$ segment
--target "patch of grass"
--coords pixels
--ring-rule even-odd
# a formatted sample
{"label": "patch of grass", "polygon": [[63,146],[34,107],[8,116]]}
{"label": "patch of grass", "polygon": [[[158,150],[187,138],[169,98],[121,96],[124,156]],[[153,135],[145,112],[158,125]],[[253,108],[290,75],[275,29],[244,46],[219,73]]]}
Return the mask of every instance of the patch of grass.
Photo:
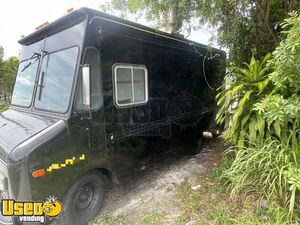
{"label": "patch of grass", "polygon": [[183,214],[182,214],[178,216],[176,220],[176,224],[179,225],[185,225],[186,224],[188,220],[186,216]]}
{"label": "patch of grass", "polygon": [[164,213],[160,212],[151,212],[151,213],[143,215],[141,219],[141,223],[145,225],[159,225],[163,224],[162,221],[162,220],[164,217]]}
{"label": "patch of grass", "polygon": [[[258,207],[258,198],[253,195],[248,195],[247,198],[238,198],[232,199],[227,191],[225,184],[222,179],[222,172],[226,168],[228,168],[229,160],[227,159],[214,169],[211,173],[204,177],[201,177],[195,184],[187,183],[183,183],[177,187],[177,199],[178,205],[182,210],[189,221],[196,221],[196,224],[217,225],[288,225],[289,223],[284,216],[284,211],[279,206],[272,202],[268,202],[267,206],[263,207]],[[197,185],[199,188],[193,190]]]}
{"label": "patch of grass", "polygon": [[221,163],[215,167],[212,171],[208,176],[210,179],[219,179],[219,181],[222,177],[224,171],[228,169],[232,165],[233,159],[234,158],[228,157],[224,157]]}

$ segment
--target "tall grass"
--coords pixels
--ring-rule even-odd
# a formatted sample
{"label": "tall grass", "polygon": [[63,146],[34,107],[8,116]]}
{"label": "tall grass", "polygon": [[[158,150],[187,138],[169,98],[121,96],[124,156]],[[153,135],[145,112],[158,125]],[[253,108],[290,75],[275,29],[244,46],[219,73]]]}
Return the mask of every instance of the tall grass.
{"label": "tall grass", "polygon": [[223,175],[228,181],[230,191],[232,196],[237,196],[242,193],[243,195],[254,194],[258,195],[262,198],[264,198],[278,202],[286,211],[286,216],[293,220],[299,220],[300,206],[300,172],[298,164],[299,159],[294,152],[299,151],[300,147],[299,140],[295,140],[294,137],[299,132],[292,132],[289,139],[282,141],[275,139],[266,144],[266,141],[257,141],[249,144],[247,148],[245,147],[237,149],[232,147],[226,152],[231,155],[233,151],[235,155],[232,165],[224,171]]}

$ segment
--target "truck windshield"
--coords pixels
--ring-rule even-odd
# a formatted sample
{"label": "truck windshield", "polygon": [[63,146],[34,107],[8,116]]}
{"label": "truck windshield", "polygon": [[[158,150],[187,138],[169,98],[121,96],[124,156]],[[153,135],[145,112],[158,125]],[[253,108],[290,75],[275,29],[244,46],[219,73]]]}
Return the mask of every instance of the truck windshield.
{"label": "truck windshield", "polygon": [[43,59],[36,98],[35,103],[35,107],[39,109],[58,112],[63,113],[67,111],[69,105],[71,92],[75,73],[78,51],[78,47],[74,47],[67,49],[63,50],[46,55]]}
{"label": "truck windshield", "polygon": [[12,97],[12,105],[15,105],[24,107],[28,107],[31,105],[34,87],[35,82],[36,78],[39,61],[39,58],[36,58],[36,57],[31,59],[23,61],[19,64],[15,85]]}

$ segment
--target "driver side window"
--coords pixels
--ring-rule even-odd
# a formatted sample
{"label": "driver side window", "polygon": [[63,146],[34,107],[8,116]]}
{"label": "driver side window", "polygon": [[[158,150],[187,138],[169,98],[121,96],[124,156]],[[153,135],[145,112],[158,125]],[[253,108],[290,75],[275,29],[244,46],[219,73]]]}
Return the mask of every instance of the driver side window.
{"label": "driver side window", "polygon": [[[83,64],[88,64],[90,65],[91,73],[91,91],[92,107],[93,111],[96,111],[100,109],[103,105],[103,92],[102,79],[102,75],[100,69],[100,57],[99,53],[97,49],[93,47],[87,47],[85,50]],[[82,84],[82,76],[80,75],[79,77],[77,97],[76,106],[76,111],[79,112],[83,112],[88,111],[88,109],[84,104],[83,106]]]}

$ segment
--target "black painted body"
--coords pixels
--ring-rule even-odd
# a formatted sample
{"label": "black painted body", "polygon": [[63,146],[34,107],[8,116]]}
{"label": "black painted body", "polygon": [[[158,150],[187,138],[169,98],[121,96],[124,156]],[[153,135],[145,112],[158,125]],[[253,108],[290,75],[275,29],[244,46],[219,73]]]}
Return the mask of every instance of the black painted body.
{"label": "black painted body", "polygon": [[[210,124],[215,108],[214,97],[216,92],[209,88],[208,83],[215,89],[221,84],[225,71],[225,52],[215,49],[164,33],[90,9],[83,8],[67,15],[46,27],[21,40],[23,47],[21,61],[30,58],[34,52],[39,52],[43,49],[51,52],[77,45],[80,49],[73,88],[68,111],[63,114],[47,111],[37,110],[33,105],[29,108],[16,107],[12,105],[10,109],[0,115],[0,156],[8,171],[4,171],[8,179],[10,196],[17,200],[44,200],[50,196],[55,196],[61,199],[65,193],[78,177],[92,170],[101,169],[105,174],[121,181],[131,171],[137,161],[145,152],[150,151],[151,142],[154,137],[163,138],[169,138],[180,133],[179,130],[183,130],[191,127],[200,134]],[[138,64],[146,66],[148,73],[149,101],[145,105],[123,108],[117,107],[114,102],[113,91],[113,67],[115,63]],[[93,111],[90,119],[90,112],[77,112],[74,108],[78,86],[78,79],[85,49],[91,47],[98,50],[101,71],[99,75],[103,84],[103,104],[101,108]],[[67,159],[81,156],[84,153],[86,159],[68,167],[57,170],[41,178],[32,178],[31,173],[36,170],[45,169],[56,163],[62,163]],[[206,83],[204,75],[208,78]]]}

